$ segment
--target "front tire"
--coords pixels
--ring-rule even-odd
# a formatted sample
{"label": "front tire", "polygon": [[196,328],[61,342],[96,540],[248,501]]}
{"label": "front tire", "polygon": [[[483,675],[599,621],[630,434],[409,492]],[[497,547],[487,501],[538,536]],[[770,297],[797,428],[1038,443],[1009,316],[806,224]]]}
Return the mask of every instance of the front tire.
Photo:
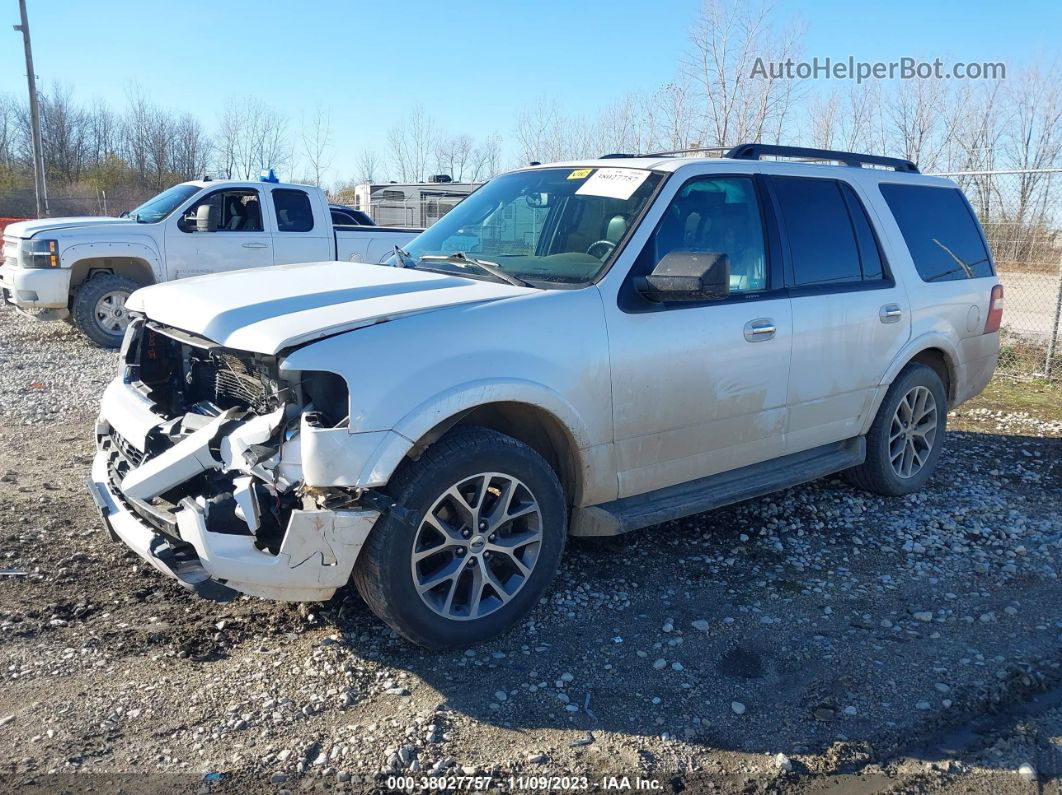
{"label": "front tire", "polygon": [[372,611],[405,639],[432,649],[464,648],[481,642],[508,630],[532,608],[557,572],[567,533],[567,511],[564,493],[556,474],[543,457],[523,443],[495,431],[478,427],[459,427],[428,448],[418,461],[407,462],[386,489],[412,520],[404,522],[393,513],[384,515],[374,528],[358,558],[353,575],[355,586]]}
{"label": "front tire", "polygon": [[867,455],[863,464],[846,471],[843,476],[851,484],[864,490],[885,496],[901,496],[921,490],[934,472],[943,448],[946,428],[947,400],[944,386],[936,371],[925,365],[914,363],[904,368],[890,387],[866,436]]}
{"label": "front tire", "polygon": [[141,286],[130,279],[112,274],[104,273],[90,278],[80,286],[73,301],[72,316],[74,325],[92,341],[104,348],[119,348],[130,320],[125,305],[129,296]]}

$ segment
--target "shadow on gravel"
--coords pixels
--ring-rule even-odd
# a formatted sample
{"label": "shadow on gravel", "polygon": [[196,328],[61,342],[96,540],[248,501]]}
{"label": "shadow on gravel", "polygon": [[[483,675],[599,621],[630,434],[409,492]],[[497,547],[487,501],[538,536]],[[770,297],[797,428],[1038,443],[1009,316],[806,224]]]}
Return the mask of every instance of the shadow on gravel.
{"label": "shadow on gravel", "polygon": [[513,631],[470,652],[428,653],[368,628],[377,621],[350,590],[338,595],[324,610],[352,650],[411,673],[435,690],[449,707],[485,723],[519,730],[567,729],[565,743],[602,730],[630,736],[664,736],[715,749],[788,754],[828,750],[835,770],[855,770],[891,754],[928,744],[949,727],[965,725],[977,714],[998,714],[1054,686],[1059,662],[1062,592],[1054,571],[1062,532],[1062,439],[967,432],[952,432],[938,473],[923,494],[889,500],[854,491],[836,477],[618,538],[571,543],[556,584],[532,614]]}

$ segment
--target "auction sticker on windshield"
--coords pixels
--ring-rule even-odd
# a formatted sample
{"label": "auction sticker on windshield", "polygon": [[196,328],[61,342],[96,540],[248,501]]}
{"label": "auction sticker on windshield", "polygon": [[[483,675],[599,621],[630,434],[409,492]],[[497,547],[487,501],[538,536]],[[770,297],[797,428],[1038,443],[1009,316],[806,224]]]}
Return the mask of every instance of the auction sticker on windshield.
{"label": "auction sticker on windshield", "polygon": [[637,189],[648,177],[651,172],[638,169],[610,168],[600,168],[578,188],[575,194],[599,196],[625,200],[630,198]]}

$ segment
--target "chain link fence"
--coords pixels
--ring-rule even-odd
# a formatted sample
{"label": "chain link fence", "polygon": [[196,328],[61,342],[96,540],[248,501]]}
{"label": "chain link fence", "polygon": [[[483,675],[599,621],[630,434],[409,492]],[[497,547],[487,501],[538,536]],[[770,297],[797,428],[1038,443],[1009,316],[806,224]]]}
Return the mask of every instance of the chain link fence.
{"label": "chain link fence", "polygon": [[[136,207],[159,192],[149,188],[133,188],[122,187],[107,191],[90,188],[80,188],[48,195],[49,217],[88,216],[115,216]],[[0,192],[0,217],[24,219],[36,216],[36,201],[33,188]]]}
{"label": "chain link fence", "polygon": [[952,179],[961,186],[983,225],[1005,292],[1005,304],[1001,332],[1001,351],[997,372],[1016,377],[1062,380],[1062,343],[1060,325],[1062,309],[1062,168],[1051,169],[972,171],[938,174]]}
{"label": "chain link fence", "polygon": [[429,227],[464,199],[463,196],[413,199],[399,201],[391,200],[374,201],[370,203],[368,211],[375,223],[381,226],[398,227],[425,228]]}

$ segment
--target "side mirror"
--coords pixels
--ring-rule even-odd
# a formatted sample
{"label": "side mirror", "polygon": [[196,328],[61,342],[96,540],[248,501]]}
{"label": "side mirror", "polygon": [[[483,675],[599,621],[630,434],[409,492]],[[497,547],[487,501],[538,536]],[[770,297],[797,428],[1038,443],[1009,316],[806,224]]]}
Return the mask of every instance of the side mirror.
{"label": "side mirror", "polygon": [[654,302],[719,300],[728,296],[730,283],[730,265],[727,253],[699,252],[676,250],[668,253],[660,260],[650,274],[637,280],[636,287],[642,295]]}
{"label": "side mirror", "polygon": [[211,203],[207,203],[199,206],[196,211],[196,232],[214,232],[217,230],[218,220],[217,208]]}

